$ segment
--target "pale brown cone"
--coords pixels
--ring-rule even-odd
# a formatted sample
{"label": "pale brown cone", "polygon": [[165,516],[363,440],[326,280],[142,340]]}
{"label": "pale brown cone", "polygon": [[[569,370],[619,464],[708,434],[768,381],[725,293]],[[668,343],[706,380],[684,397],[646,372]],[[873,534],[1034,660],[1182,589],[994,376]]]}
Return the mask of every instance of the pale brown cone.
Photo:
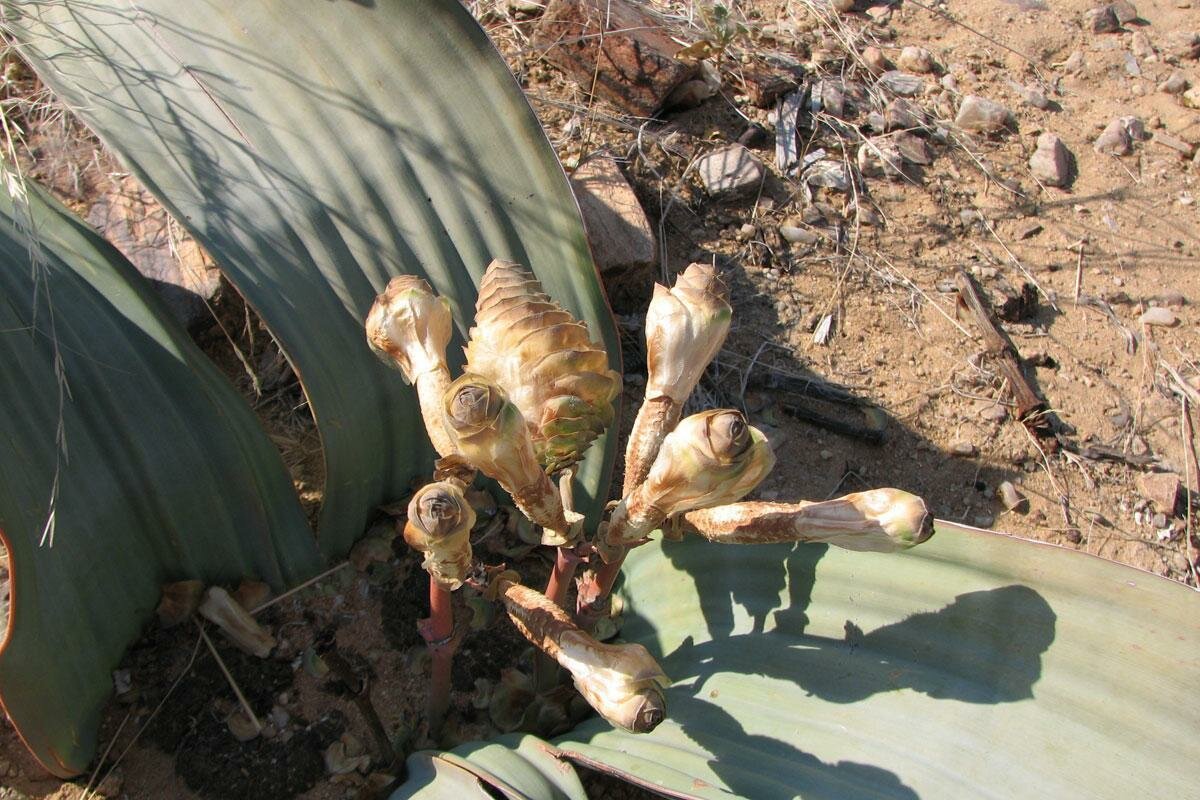
{"label": "pale brown cone", "polygon": [[403,534],[406,544],[424,554],[422,566],[437,583],[452,591],[458,589],[470,574],[474,562],[469,534],[476,521],[476,514],[464,497],[462,489],[455,483],[447,481],[428,484],[416,492],[410,502]]}

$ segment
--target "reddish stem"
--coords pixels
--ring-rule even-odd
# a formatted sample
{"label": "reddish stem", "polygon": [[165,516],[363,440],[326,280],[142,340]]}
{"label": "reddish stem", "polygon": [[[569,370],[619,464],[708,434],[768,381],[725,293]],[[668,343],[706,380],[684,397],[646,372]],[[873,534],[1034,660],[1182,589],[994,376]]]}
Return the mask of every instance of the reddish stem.
{"label": "reddish stem", "polygon": [[581,559],[572,548],[559,547],[557,550],[555,563],[549,578],[544,595],[564,610],[569,588],[577,567]]}
{"label": "reddish stem", "polygon": [[576,619],[579,625],[589,633],[607,608],[607,602],[629,548],[624,548],[612,561],[606,564],[602,563],[589,580],[587,588],[582,586],[577,601]]}
{"label": "reddish stem", "polygon": [[419,630],[426,641],[431,654],[431,681],[428,708],[430,736],[436,738],[440,732],[449,703],[452,661],[454,653],[452,596],[450,591],[431,578],[429,593],[431,616],[419,624]]}

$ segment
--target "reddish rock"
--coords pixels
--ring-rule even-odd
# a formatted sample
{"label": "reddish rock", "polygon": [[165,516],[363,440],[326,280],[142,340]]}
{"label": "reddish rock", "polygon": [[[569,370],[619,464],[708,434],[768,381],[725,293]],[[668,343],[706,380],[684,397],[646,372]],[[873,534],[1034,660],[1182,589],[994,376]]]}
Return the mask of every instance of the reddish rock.
{"label": "reddish rock", "polygon": [[1153,503],[1158,510],[1169,515],[1174,513],[1181,484],[1178,474],[1167,472],[1165,473],[1149,473],[1139,476],[1137,480],[1137,487],[1142,496]]}
{"label": "reddish rock", "polygon": [[582,214],[589,241],[597,266],[602,273],[622,273],[652,265],[656,260],[656,245],[653,230],[632,188],[624,177],[615,161],[606,157],[595,157],[582,164],[571,177],[571,183]]}
{"label": "reddish rock", "polygon": [[551,0],[535,32],[534,44],[550,62],[568,74],[588,92],[594,84],[596,95],[633,114],[650,117],[661,108],[672,91],[695,74],[697,65],[673,57],[683,47],[672,40],[654,18],[624,0]]}

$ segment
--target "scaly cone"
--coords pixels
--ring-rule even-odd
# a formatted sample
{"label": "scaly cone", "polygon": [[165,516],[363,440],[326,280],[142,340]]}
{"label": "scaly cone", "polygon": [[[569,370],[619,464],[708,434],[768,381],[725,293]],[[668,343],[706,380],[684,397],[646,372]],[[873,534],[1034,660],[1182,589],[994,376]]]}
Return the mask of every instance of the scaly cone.
{"label": "scaly cone", "polygon": [[714,266],[695,262],[679,275],[672,289],[657,284],[646,317],[646,335],[648,370],[645,398],[637,416],[627,447],[623,497],[644,481],[664,438],[678,423],[684,404],[697,384],[701,375],[723,345],[730,326],[732,312],[729,302],[729,292]]}
{"label": "scaly cone", "polygon": [[544,528],[543,544],[564,545],[575,541],[582,529],[582,516],[564,510],[558,489],[538,464],[527,426],[517,407],[509,401],[499,386],[480,375],[466,373],[451,384],[444,396],[444,410],[447,430],[453,435],[456,446],[464,457],[483,473],[496,480],[513,498],[515,505],[531,520]]}
{"label": "scaly cone", "polygon": [[671,516],[691,510],[726,504],[741,499],[769,473],[776,460],[764,434],[747,424],[742,414],[735,410],[713,410],[693,415],[683,420],[664,440],[646,480],[621,501],[611,516],[603,535],[597,542],[601,557],[607,562],[618,552],[619,546],[635,544]]}
{"label": "scaly cone", "polygon": [[602,345],[591,340],[586,326],[547,296],[533,274],[516,263],[497,259],[490,263],[481,282],[475,320],[466,350],[468,371],[482,376],[501,387],[526,421],[537,460],[550,475],[576,463],[598,435],[613,421],[613,400],[620,387],[620,376],[608,367],[608,357]]}
{"label": "scaly cone", "polygon": [[664,719],[666,706],[664,691],[671,683],[649,652],[640,644],[602,644],[578,627],[560,607],[538,592],[501,575],[496,580],[495,590],[517,628],[530,642],[553,658],[572,675],[576,687],[592,707],[609,722],[631,732],[644,733],[652,730]]}
{"label": "scaly cone", "polygon": [[856,551],[893,552],[908,549],[929,539],[933,534],[933,519],[920,497],[901,490],[884,488],[862,492],[823,502],[803,502],[794,504],[759,502],[743,502],[687,512],[682,517],[682,529],[718,543],[747,544],[791,541],[825,543]]}
{"label": "scaly cone", "polygon": [[451,456],[455,451],[452,439],[445,430],[441,408],[442,398],[450,383],[450,374],[444,357],[452,332],[452,316],[448,300],[435,295],[427,282],[415,276],[403,275],[392,279],[383,293],[378,295],[368,315],[365,326],[369,344],[376,353],[392,363],[401,370],[407,382],[416,386],[424,423],[432,444],[441,457]]}
{"label": "scaly cone", "polygon": [[415,494],[409,504],[407,518],[403,533],[406,544],[425,555],[422,566],[438,584],[451,591],[458,589],[471,571],[473,560],[469,534],[476,521],[476,514],[465,498],[461,488],[450,481],[427,484]]}

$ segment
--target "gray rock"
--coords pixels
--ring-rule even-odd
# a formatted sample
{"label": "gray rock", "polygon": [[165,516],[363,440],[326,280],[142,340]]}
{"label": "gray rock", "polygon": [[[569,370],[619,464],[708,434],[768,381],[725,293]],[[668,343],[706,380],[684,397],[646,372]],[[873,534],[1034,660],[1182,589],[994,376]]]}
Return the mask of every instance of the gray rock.
{"label": "gray rock", "polygon": [[1064,187],[1070,182],[1071,164],[1071,152],[1057,135],[1047,132],[1039,136],[1036,149],[1029,162],[1030,171],[1035,178],[1044,184],[1055,187]]}
{"label": "gray rock", "polygon": [[1172,31],[1165,36],[1163,42],[1163,53],[1170,58],[1185,60],[1194,60],[1200,57],[1200,33],[1193,31]]}
{"label": "gray rock", "polygon": [[708,194],[715,197],[740,195],[757,189],[761,183],[765,173],[763,165],[755,155],[741,145],[731,145],[716,150],[702,157],[696,164],[698,174]]}
{"label": "gray rock", "polygon": [[1111,4],[1089,10],[1085,15],[1085,27],[1093,33],[1099,34],[1116,32],[1121,29],[1121,24]]}
{"label": "gray rock", "polygon": [[1041,110],[1051,110],[1054,106],[1053,102],[1049,99],[1043,90],[1038,86],[1034,84],[1023,86],[1014,82],[1010,82],[1010,85],[1017,93],[1025,104]]}
{"label": "gray rock", "polygon": [[1121,156],[1128,155],[1132,150],[1132,142],[1129,134],[1121,119],[1113,119],[1105,128],[1093,143],[1093,148],[1097,153]]}
{"label": "gray rock", "polygon": [[925,80],[920,76],[896,70],[891,70],[880,75],[879,82],[884,88],[896,95],[903,97],[911,97],[919,95],[924,90]]}
{"label": "gray rock", "polygon": [[928,117],[922,109],[910,100],[898,96],[888,103],[883,113],[884,129],[889,131],[922,129],[928,126]]}
{"label": "gray rock", "polygon": [[925,48],[913,46],[908,46],[903,48],[897,60],[897,66],[902,70],[919,74],[927,74],[934,71],[936,65],[931,53]]}
{"label": "gray rock", "polygon": [[848,192],[850,187],[850,179],[845,166],[841,161],[827,160],[823,160],[813,163],[803,174],[802,179],[808,186],[827,188],[840,192]]}
{"label": "gray rock", "polygon": [[1178,321],[1176,316],[1170,309],[1163,307],[1152,307],[1143,313],[1139,318],[1139,322],[1145,325],[1163,327],[1173,327]]}
{"label": "gray rock", "polygon": [[893,140],[901,156],[905,162],[923,166],[931,164],[933,160],[933,155],[927,143],[920,137],[910,133],[901,132],[894,135]]}
{"label": "gray rock", "polygon": [[796,225],[784,224],[779,227],[779,232],[782,238],[788,242],[794,244],[812,245],[818,241],[819,235],[814,231],[808,228],[800,227]]}
{"label": "gray rock", "polygon": [[1127,0],[1115,0],[1109,7],[1117,20],[1122,25],[1133,22],[1139,19],[1139,15],[1135,5]]}
{"label": "gray rock", "polygon": [[[1126,74],[1130,77],[1141,77],[1142,74],[1141,69],[1136,57],[1131,53],[1125,53],[1123,63]],[[1141,84],[1136,84],[1135,94],[1141,91]]]}
{"label": "gray rock", "polygon": [[871,74],[878,76],[889,70],[892,66],[888,60],[884,55],[881,49],[875,46],[868,46],[861,52],[861,58],[863,63]]}
{"label": "gray rock", "polygon": [[605,157],[597,157],[584,162],[571,176],[571,185],[580,207],[590,246],[600,272],[624,272],[649,266],[657,261],[657,252],[654,232],[632,188],[624,177],[615,161]]}
{"label": "gray rock", "polygon": [[1135,31],[1131,37],[1130,42],[1130,52],[1138,58],[1143,60],[1151,58],[1156,55],[1154,48],[1150,41],[1148,36],[1142,31]]}
{"label": "gray rock", "polygon": [[1132,142],[1143,141],[1149,138],[1143,120],[1135,116],[1125,116],[1118,119],[1124,127]]}
{"label": "gray rock", "polygon": [[1182,72],[1174,71],[1166,80],[1159,84],[1158,90],[1168,94],[1177,95],[1181,94],[1189,88],[1189,82],[1186,77]]}
{"label": "gray rock", "polygon": [[978,449],[972,442],[966,441],[956,441],[950,445],[950,452],[956,456],[969,457],[973,457],[978,453]]}
{"label": "gray rock", "polygon": [[867,177],[885,177],[895,179],[903,177],[903,158],[892,137],[873,137],[863,142],[860,146],[857,155],[857,163],[860,173]]}
{"label": "gray rock", "polygon": [[993,133],[1015,126],[1015,120],[1010,110],[1001,104],[976,95],[965,95],[960,104],[955,123],[959,128],[984,133]]}

